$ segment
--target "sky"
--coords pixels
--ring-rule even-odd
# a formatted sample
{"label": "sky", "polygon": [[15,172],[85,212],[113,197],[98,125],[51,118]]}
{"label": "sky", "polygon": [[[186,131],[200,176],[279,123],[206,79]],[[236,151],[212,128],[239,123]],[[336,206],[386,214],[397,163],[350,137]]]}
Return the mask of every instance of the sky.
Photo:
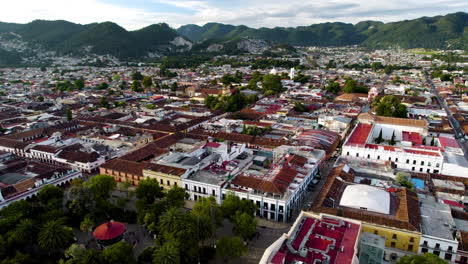
{"label": "sky", "polygon": [[459,11],[468,12],[468,1],[464,0],[285,0],[281,1],[275,0],[11,0],[4,0],[0,4],[0,21],[5,22],[26,23],[36,19],[56,20],[60,19],[82,24],[110,21],[117,23],[128,30],[135,30],[152,24],[164,22],[175,28],[187,24],[194,24],[203,25],[208,22],[216,22],[237,25],[245,25],[256,28],[263,27],[286,27],[305,26],[317,23],[330,22],[340,22],[355,23],[366,20],[374,20],[389,22],[428,16],[442,15]]}

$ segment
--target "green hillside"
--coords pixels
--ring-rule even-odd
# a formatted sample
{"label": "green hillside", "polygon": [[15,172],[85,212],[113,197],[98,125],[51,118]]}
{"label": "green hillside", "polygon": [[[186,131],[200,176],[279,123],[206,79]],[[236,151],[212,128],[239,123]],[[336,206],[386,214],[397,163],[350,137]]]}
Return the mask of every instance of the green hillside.
{"label": "green hillside", "polygon": [[377,21],[366,21],[360,22],[355,25],[337,22],[317,24],[293,28],[262,28],[256,29],[243,26],[226,25],[217,23],[209,23],[203,26],[189,25],[180,27],[177,32],[195,42],[200,42],[215,39],[226,41],[243,37],[266,40],[274,42],[295,45],[338,46],[361,44],[373,48],[383,48],[391,46],[399,46],[403,48],[452,48],[467,49],[468,29],[468,14],[461,12],[443,16],[427,17],[385,24]]}

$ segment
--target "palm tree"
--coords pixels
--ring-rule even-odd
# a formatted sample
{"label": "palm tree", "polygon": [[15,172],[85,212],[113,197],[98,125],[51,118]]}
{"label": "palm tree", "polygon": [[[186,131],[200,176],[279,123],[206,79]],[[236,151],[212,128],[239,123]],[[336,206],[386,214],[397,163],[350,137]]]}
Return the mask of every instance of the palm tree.
{"label": "palm tree", "polygon": [[186,217],[184,213],[180,209],[175,207],[171,207],[162,215],[161,215],[159,223],[159,229],[161,233],[174,235],[179,231],[183,230],[184,222],[186,221]]}
{"label": "palm tree", "polygon": [[91,232],[91,231],[95,224],[93,220],[88,216],[86,216],[80,224],[80,230],[83,232],[87,233]]}
{"label": "palm tree", "polygon": [[51,252],[57,251],[63,249],[67,247],[72,243],[74,236],[72,229],[64,225],[63,219],[59,219],[55,220],[52,220],[45,223],[40,230],[38,237],[38,244],[41,249]]}
{"label": "palm tree", "polygon": [[180,253],[178,245],[178,243],[172,240],[168,240],[170,241],[165,242],[162,246],[153,253],[153,263],[164,264],[176,264],[180,263]]}

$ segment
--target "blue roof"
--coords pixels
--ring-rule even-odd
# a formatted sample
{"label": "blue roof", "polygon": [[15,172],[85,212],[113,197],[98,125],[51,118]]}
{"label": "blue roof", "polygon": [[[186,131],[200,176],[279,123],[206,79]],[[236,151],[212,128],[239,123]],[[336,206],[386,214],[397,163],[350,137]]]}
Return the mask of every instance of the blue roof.
{"label": "blue roof", "polygon": [[422,189],[424,189],[424,181],[420,179],[411,179],[411,181],[415,188]]}

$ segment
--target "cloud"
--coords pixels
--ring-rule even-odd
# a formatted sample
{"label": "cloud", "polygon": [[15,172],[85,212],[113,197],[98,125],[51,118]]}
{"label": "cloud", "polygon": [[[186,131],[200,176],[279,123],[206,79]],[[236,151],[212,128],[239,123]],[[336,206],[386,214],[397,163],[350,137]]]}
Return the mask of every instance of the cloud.
{"label": "cloud", "polygon": [[365,20],[377,20],[386,22],[417,18],[423,16],[430,16],[468,10],[468,2],[456,0],[395,0],[391,1],[369,0],[292,0],[285,1],[271,0],[140,0],[136,1],[110,0],[16,0],[3,2],[0,11],[1,21],[23,23],[36,19],[46,19],[50,20],[61,19],[84,24],[95,22],[113,21],[130,30],[141,28],[150,24],[165,22],[174,27],[186,24],[204,24],[208,22],[228,23],[238,25],[242,24],[252,27],[273,27],[280,26],[287,27],[339,21],[343,22],[354,23]]}

